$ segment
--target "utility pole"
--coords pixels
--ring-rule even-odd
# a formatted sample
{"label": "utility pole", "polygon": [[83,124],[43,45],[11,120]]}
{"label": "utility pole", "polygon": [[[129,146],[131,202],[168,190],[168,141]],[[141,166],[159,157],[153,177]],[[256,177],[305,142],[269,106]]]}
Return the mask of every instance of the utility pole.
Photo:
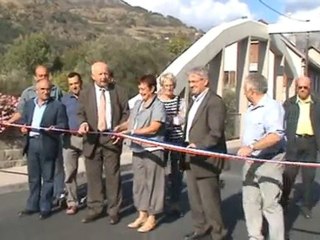
{"label": "utility pole", "polygon": [[307,76],[308,76],[309,72],[309,48],[310,34],[308,31],[306,34],[306,39],[305,54],[305,62],[304,75]]}

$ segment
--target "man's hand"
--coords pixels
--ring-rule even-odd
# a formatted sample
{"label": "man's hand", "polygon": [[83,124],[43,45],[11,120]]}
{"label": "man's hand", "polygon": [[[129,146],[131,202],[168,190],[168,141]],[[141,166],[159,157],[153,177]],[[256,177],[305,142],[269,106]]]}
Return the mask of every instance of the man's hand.
{"label": "man's hand", "polygon": [[[186,148],[196,148],[196,145],[194,143],[190,143]],[[196,154],[193,154],[187,153],[191,156],[196,156]]]}
{"label": "man's hand", "polygon": [[2,124],[6,126],[12,123],[7,120],[4,120],[0,122]]}
{"label": "man's hand", "polygon": [[[121,141],[121,138],[117,136],[112,135],[114,136],[110,137],[114,140],[113,143],[114,144],[116,144]],[[116,133],[121,132],[121,126],[120,125],[116,125],[118,126],[114,127],[113,132],[118,132]]]}
{"label": "man's hand", "polygon": [[118,126],[114,127],[113,131],[116,132],[121,132],[122,130],[120,125],[116,125]]}
{"label": "man's hand", "polygon": [[20,128],[21,133],[25,135],[26,133],[27,135],[29,131],[27,127],[26,126],[25,124],[24,126]]}
{"label": "man's hand", "polygon": [[237,155],[243,157],[247,157],[251,155],[253,151],[253,149],[247,146],[243,146],[238,150]]}
{"label": "man's hand", "polygon": [[0,133],[4,131],[5,129],[9,127],[9,124],[12,124],[7,120],[0,120]]}
{"label": "man's hand", "polygon": [[[247,157],[251,156],[251,155],[253,151],[253,149],[247,146],[244,146],[242,147],[238,150],[237,155],[243,157]],[[247,162],[249,163],[253,163],[253,161],[248,160]]]}
{"label": "man's hand", "polygon": [[131,134],[131,131],[129,130],[124,130],[120,132],[122,133],[120,134],[128,134],[126,135]]}
{"label": "man's hand", "polygon": [[194,143],[190,143],[187,147],[188,148],[196,148],[196,145]]}
{"label": "man's hand", "polygon": [[45,131],[51,131],[55,129],[55,126],[51,126],[47,128],[46,127]]}
{"label": "man's hand", "polygon": [[121,138],[117,136],[112,136],[112,139],[115,140],[111,143],[115,145],[116,144],[120,142],[121,140]]}
{"label": "man's hand", "polygon": [[85,122],[81,124],[78,130],[78,133],[81,135],[85,134],[89,132],[89,127],[88,123]]}

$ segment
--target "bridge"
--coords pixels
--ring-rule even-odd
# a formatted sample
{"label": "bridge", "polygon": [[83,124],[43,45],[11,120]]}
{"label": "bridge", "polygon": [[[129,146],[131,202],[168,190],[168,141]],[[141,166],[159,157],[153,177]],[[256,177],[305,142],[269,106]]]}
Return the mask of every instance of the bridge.
{"label": "bridge", "polygon": [[[211,82],[210,87],[225,98],[231,98],[229,107],[240,120],[237,125],[235,120],[232,126],[235,133],[230,133],[230,138],[240,136],[242,114],[246,110],[247,102],[243,93],[243,81],[248,72],[260,72],[268,78],[269,84],[269,94],[278,100],[283,101],[294,93],[293,79],[307,72],[312,80],[313,86],[316,92],[320,93],[320,56],[318,50],[311,48],[307,54],[301,52],[284,36],[280,34],[279,26],[268,25],[262,22],[241,19],[233,22],[223,24],[214,28],[209,31],[166,68],[164,72],[171,72],[177,76],[177,94],[188,94],[186,72],[193,67],[206,65],[209,69]],[[8,193],[0,195],[0,240],[23,240],[27,239],[40,240],[75,239],[79,240],[98,239],[123,240],[142,240],[183,239],[184,235],[192,230],[192,223],[185,188],[183,192],[181,205],[185,216],[177,218],[161,216],[158,227],[152,232],[145,234],[139,233],[125,226],[136,217],[132,203],[132,173],[129,168],[122,172],[122,183],[124,191],[124,202],[121,214],[122,218],[119,224],[114,226],[109,225],[105,217],[91,224],[82,224],[80,220],[85,216],[86,212],[81,210],[77,215],[70,217],[57,209],[51,217],[42,221],[36,216],[18,218],[17,212],[24,208],[27,195],[26,191]],[[241,203],[241,162],[231,162],[231,169],[221,175],[226,184],[222,190],[222,210],[225,223],[229,233],[229,239],[240,240],[247,239],[247,235]],[[300,216],[298,207],[300,196],[296,194],[293,195],[293,202],[290,206],[289,213],[289,223],[291,231],[291,240],[311,239],[320,239],[319,225],[320,217],[320,207],[316,205],[320,198],[318,182],[314,187],[315,194],[313,214],[313,218],[307,220]],[[301,31],[319,31],[318,26],[303,26]],[[301,189],[299,182],[295,185],[295,189]],[[86,189],[83,184],[79,190]],[[236,149],[229,148],[229,152]]]}
{"label": "bridge", "polygon": [[307,34],[311,32],[320,32],[320,26],[308,23],[297,23],[289,25],[277,24],[273,24],[269,25],[261,21],[257,21],[244,19],[240,19],[231,22],[225,23],[211,29],[169,65],[162,73],[170,72],[176,75],[177,79],[176,94],[184,93],[188,97],[188,91],[186,77],[187,71],[193,67],[200,66],[207,66],[209,71],[210,79],[210,88],[215,91],[224,98],[226,94],[235,99],[234,106],[230,106],[231,116],[239,116],[234,119],[235,131],[230,137],[235,138],[239,137],[242,125],[241,119],[247,107],[248,103],[243,92],[243,81],[250,72],[257,72],[263,74],[268,80],[269,89],[268,94],[279,101],[284,101],[295,93],[294,79],[302,75],[307,75],[311,78],[314,91],[320,93],[320,52],[312,47],[306,52],[299,51],[292,41],[285,36],[284,33],[303,32]]}

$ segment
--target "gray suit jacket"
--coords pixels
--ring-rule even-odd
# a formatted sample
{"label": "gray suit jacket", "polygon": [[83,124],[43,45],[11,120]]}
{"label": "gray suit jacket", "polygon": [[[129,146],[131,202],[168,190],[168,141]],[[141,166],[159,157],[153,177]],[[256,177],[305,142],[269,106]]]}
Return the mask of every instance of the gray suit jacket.
{"label": "gray suit jacket", "polygon": [[[88,87],[81,91],[79,98],[79,107],[78,116],[80,123],[87,122],[90,128],[90,131],[97,131],[98,118],[98,114],[95,88],[94,84],[90,84]],[[109,84],[108,90],[110,94],[110,98],[112,110],[112,129],[116,126],[123,122],[127,120],[129,115],[128,98],[127,92],[122,88],[115,84]],[[84,156],[90,158],[93,156],[95,147],[99,142],[99,135],[95,134],[88,134],[84,137],[83,148],[83,152]],[[114,145],[112,144],[112,140],[106,136],[107,141],[104,143],[110,148],[121,153],[121,149],[122,143]]]}
{"label": "gray suit jacket", "polygon": [[[189,143],[194,143],[197,147],[201,149],[215,152],[226,153],[226,145],[224,132],[225,128],[226,108],[221,98],[216,94],[209,90],[198,109],[192,123],[189,133]],[[211,158],[200,156],[193,156],[187,155],[186,160],[190,162],[190,169],[197,178],[214,176],[220,173],[223,167],[224,162],[223,159]],[[186,115],[188,116],[192,103],[191,102]],[[187,116],[186,120],[188,120]]]}

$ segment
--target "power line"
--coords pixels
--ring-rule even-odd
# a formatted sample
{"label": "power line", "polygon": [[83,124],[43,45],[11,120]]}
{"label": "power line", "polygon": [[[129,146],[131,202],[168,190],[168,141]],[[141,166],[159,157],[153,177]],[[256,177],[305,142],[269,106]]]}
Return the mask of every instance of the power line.
{"label": "power line", "polygon": [[283,13],[277,10],[269,5],[263,1],[262,0],[258,0],[260,3],[272,11],[276,13],[277,13],[277,14],[292,20],[302,22],[309,22],[309,20],[305,20],[296,18],[294,18]]}

